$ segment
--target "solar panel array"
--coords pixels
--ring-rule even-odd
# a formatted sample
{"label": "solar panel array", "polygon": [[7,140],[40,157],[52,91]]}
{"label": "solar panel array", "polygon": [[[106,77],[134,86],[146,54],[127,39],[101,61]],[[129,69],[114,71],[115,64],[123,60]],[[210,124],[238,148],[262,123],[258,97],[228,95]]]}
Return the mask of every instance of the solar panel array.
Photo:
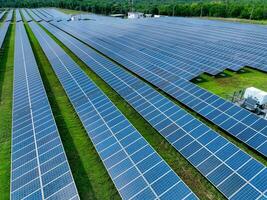
{"label": "solar panel array", "polygon": [[181,77],[179,72],[160,63],[157,59],[152,59],[147,55],[144,54],[137,56],[136,52],[130,47],[125,51],[123,43],[119,44],[114,40],[110,41],[108,37],[103,37],[99,32],[92,34],[97,28],[87,32],[85,22],[65,23],[51,23],[56,26],[73,35],[81,39],[85,42],[121,64],[133,72],[137,74],[164,91],[187,106],[229,133],[265,156],[267,156],[267,121],[238,106],[215,95],[201,88]]}
{"label": "solar panel array", "polygon": [[169,100],[161,95],[155,90],[137,78],[131,75],[110,61],[96,53],[96,52],[74,38],[51,25],[45,23],[41,24],[54,35],[70,49],[94,71],[128,102],[140,114],[178,151],[229,199],[253,199],[266,198],[267,192],[266,193],[267,186],[262,187],[262,183],[267,181],[267,170],[265,166],[260,163],[199,121]]}
{"label": "solar panel array", "polygon": [[135,128],[103,93],[87,76],[53,39],[52,39],[35,23],[31,22],[30,26],[49,60],[54,70],[86,130],[107,170],[118,191],[123,199],[198,199],[175,173],[147,142]]}
{"label": "solar panel array", "polygon": [[[153,21],[145,20],[137,21],[132,24],[124,21],[113,23],[115,25],[111,30],[111,34],[116,33],[120,33],[122,29],[126,28],[131,30],[131,33],[123,36],[122,38],[133,39],[137,37],[139,42],[144,41],[146,45],[152,42],[154,48],[159,48],[165,51],[168,56],[164,58],[164,61],[169,62],[171,61],[169,55],[176,54],[186,57],[190,56],[197,64],[191,64],[191,67],[199,68],[201,63],[208,67],[204,71],[213,74],[213,69],[222,70],[229,68],[233,70],[238,70],[246,65],[266,71],[267,70],[266,61],[266,45],[265,43],[266,37],[265,33],[267,29],[264,27],[253,25],[243,25],[231,23],[206,21],[206,20],[179,18],[163,18]],[[162,31],[158,32],[159,28],[162,28]],[[127,23],[128,26],[123,26]]]}
{"label": "solar panel array", "polygon": [[11,188],[10,199],[14,200],[21,199],[45,199],[49,200],[56,199],[79,199],[77,191],[67,159],[56,125],[51,109],[38,69],[27,35],[23,22],[16,23],[15,47],[14,68],[13,114],[12,126],[11,183]]}
{"label": "solar panel array", "polygon": [[19,9],[17,9],[15,10],[16,14],[16,22],[18,22],[22,21],[22,19]]}

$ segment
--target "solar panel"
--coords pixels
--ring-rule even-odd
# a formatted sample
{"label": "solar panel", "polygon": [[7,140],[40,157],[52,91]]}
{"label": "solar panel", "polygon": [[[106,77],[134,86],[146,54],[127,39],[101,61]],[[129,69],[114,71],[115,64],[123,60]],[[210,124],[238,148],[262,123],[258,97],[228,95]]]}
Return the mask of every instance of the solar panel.
{"label": "solar panel", "polygon": [[69,199],[79,199],[78,193],[70,169],[65,153],[48,100],[29,41],[23,23],[16,23],[14,70],[13,112],[12,127],[11,181],[10,194],[10,199],[14,200],[21,199],[60,199],[64,200]]}
{"label": "solar panel", "polygon": [[12,21],[13,13],[13,9],[11,9],[10,11],[9,9],[7,16],[5,20],[5,22],[9,22]]}
{"label": "solar panel", "polygon": [[44,19],[42,19],[37,15],[30,9],[26,9],[28,13],[35,21],[39,22],[43,20]]}
{"label": "solar panel", "polygon": [[66,20],[70,20],[71,15],[64,14],[64,13],[57,10],[58,9],[53,9],[49,8],[51,9],[44,9],[46,8],[42,9],[44,12],[48,13],[57,21]]}
{"label": "solar panel", "polygon": [[0,28],[0,49],[4,48],[3,47],[3,43],[5,39],[7,33],[10,23],[11,22],[4,22]]}
{"label": "solar panel", "polygon": [[0,13],[0,21],[2,19],[6,12],[7,11],[4,11]]}
{"label": "solar panel", "polygon": [[149,59],[146,55],[136,57],[133,51],[124,51],[121,46],[107,41],[104,39],[99,39],[95,36],[91,36],[89,32],[81,29],[74,25],[68,25],[65,23],[53,23],[54,25],[79,38],[129,69],[153,84],[198,113],[218,126],[225,130],[230,134],[237,138],[263,155],[267,157],[267,121],[237,106],[232,103],[221,98],[199,87],[183,78],[176,72],[172,69],[158,64],[157,61]]}
{"label": "solar panel", "polygon": [[22,21],[22,20],[19,9],[17,9],[15,10],[16,14],[16,22],[18,22]]}
{"label": "solar panel", "polygon": [[260,182],[267,182],[267,177],[262,177],[266,172],[266,167],[260,163],[202,123],[175,104],[161,95],[155,90],[137,78],[131,75],[110,61],[96,53],[96,52],[67,34],[46,23],[41,24],[62,42],[70,49],[129,103],[145,119],[178,151],[196,168],[215,186],[229,199],[253,199],[266,198],[265,188],[261,188]]}
{"label": "solar panel", "polygon": [[21,9],[22,14],[25,20],[28,22],[32,21],[32,19],[26,11],[25,9]]}
{"label": "solar panel", "polygon": [[198,199],[161,157],[156,152],[126,118],[104,94],[60,47],[35,23],[31,22],[30,25],[42,48],[45,53],[70,100],[84,126],[111,178],[115,185],[119,193],[123,199],[194,199]]}

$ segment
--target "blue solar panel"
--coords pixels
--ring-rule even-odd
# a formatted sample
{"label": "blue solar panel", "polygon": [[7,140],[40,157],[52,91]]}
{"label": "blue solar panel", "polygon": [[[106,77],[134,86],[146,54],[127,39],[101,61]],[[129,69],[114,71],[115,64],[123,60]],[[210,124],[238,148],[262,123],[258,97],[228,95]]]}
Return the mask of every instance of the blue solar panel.
{"label": "blue solar panel", "polygon": [[[136,57],[134,51],[131,50],[125,51],[122,44],[118,45],[113,39],[112,43],[108,38],[104,39],[90,33],[93,31],[86,31],[76,23],[52,23],[55,25],[79,38],[126,67],[130,70],[142,77],[189,107],[229,133],[265,156],[267,155],[267,121],[221,98],[197,86],[183,78],[178,72],[171,68],[167,68],[158,63],[158,61],[152,59],[145,55]],[[258,140],[259,137],[262,140]]]}
{"label": "blue solar panel", "polygon": [[35,23],[30,22],[30,26],[42,47],[70,100],[85,128],[118,191],[123,199],[153,199],[157,198],[180,199],[198,199],[168,165],[156,152],[133,126],[124,116],[104,94],[87,76],[65,52]]}
{"label": "blue solar panel", "polygon": [[[41,23],[45,27],[69,48],[94,71],[138,111],[148,122],[194,166],[214,185],[229,199],[236,199],[243,197],[242,199],[251,199],[251,197],[260,198],[266,198],[265,189],[262,189],[260,184],[257,185],[253,183],[266,182],[267,178],[262,178],[261,173],[267,169],[260,163],[199,121],[140,80],[136,78],[103,57],[77,40],[56,28],[46,23]],[[250,188],[250,195],[247,195],[247,191],[243,188]]]}
{"label": "blue solar panel", "polygon": [[16,23],[15,47],[14,68],[13,114],[12,125],[12,157],[10,198],[13,200],[24,199],[75,199],[79,199],[78,194],[65,153],[48,100],[29,41],[23,23]]}
{"label": "blue solar panel", "polygon": [[19,9],[17,9],[15,10],[16,16],[16,22],[18,22],[22,21],[22,19]]}

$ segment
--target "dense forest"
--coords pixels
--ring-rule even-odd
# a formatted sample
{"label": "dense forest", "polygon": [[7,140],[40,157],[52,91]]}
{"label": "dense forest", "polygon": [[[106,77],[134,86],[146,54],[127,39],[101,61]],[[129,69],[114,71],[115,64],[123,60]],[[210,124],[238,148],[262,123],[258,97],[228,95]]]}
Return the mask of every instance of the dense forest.
{"label": "dense forest", "polygon": [[219,0],[215,1],[209,0],[190,0],[192,1],[184,0],[133,0],[133,5],[131,0],[61,0],[0,0],[0,7],[43,7],[50,6],[87,11],[106,15],[118,13],[126,13],[130,10],[140,11],[145,13],[175,16],[199,16],[222,17],[240,18],[249,19],[254,19],[258,20],[267,19],[267,0]]}

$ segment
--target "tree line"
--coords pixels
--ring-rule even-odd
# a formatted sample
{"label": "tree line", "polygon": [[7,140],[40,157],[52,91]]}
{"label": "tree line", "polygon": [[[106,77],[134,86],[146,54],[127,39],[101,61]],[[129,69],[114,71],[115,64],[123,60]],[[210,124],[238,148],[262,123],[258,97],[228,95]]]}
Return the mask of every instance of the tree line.
{"label": "tree line", "polygon": [[192,1],[184,0],[180,1],[176,0],[135,0],[133,5],[131,0],[60,0],[0,0],[0,7],[27,7],[31,8],[34,7],[57,7],[92,12],[94,13],[107,15],[121,13],[125,14],[131,10],[143,12],[149,14],[156,14],[174,16],[197,16],[220,17],[225,17],[249,19],[253,19],[260,20],[267,19],[267,0],[219,0],[215,1],[193,0]]}

